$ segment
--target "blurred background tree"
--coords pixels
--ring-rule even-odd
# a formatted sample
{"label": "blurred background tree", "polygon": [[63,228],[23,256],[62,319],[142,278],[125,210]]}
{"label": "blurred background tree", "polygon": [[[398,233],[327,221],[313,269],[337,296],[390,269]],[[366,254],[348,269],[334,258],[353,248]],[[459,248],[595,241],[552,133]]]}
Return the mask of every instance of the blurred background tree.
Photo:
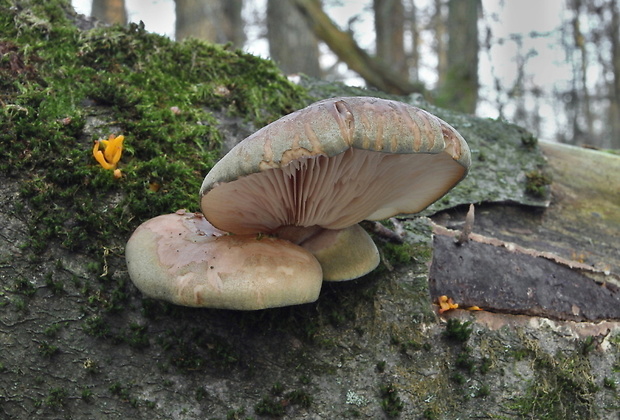
{"label": "blurred background tree", "polygon": [[127,24],[127,12],[124,0],[92,0],[91,15],[92,16],[108,24],[119,24],[123,25]]}
{"label": "blurred background tree", "polygon": [[[253,50],[259,45],[260,54],[271,57],[286,74],[303,73],[313,77],[359,84],[397,94],[421,93],[431,102],[463,112],[506,119],[523,126],[543,139],[604,148],[620,148],[620,23],[618,0],[555,0],[515,2],[498,2],[489,0],[253,0],[166,0],[174,3],[176,18],[167,15],[163,18],[175,22],[174,33],[177,40],[193,37]],[[124,23],[127,18],[123,0],[72,0],[76,2],[92,2],[92,14],[109,23]],[[135,12],[137,21],[142,10],[138,8]],[[151,7],[142,1],[140,8]]]}
{"label": "blurred background tree", "polygon": [[180,41],[188,37],[202,39],[216,43],[230,43],[236,47],[241,48],[245,41],[244,23],[241,14],[243,4],[241,0],[174,0],[176,17],[175,30],[175,39]]}
{"label": "blurred background tree", "polygon": [[320,63],[319,42],[314,32],[300,12],[290,0],[268,0],[266,17],[267,35],[270,56],[286,74],[302,73],[315,78],[322,78]]}

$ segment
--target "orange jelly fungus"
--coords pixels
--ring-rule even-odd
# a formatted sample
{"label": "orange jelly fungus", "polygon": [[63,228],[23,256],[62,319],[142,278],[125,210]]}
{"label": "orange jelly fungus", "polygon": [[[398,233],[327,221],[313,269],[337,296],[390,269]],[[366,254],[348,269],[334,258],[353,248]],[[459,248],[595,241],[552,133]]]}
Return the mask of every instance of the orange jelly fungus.
{"label": "orange jelly fungus", "polygon": [[[116,168],[117,164],[120,159],[122,153],[124,137],[123,135],[116,136],[111,134],[107,140],[95,140],[93,148],[93,156],[102,167],[107,170],[114,170],[114,178],[120,178],[121,174],[120,170]],[[103,151],[99,149],[103,146]]]}
{"label": "orange jelly fungus", "polygon": [[453,299],[443,295],[438,298],[438,303],[440,307],[439,312],[441,314],[445,312],[454,309],[456,309],[460,306],[452,300]]}

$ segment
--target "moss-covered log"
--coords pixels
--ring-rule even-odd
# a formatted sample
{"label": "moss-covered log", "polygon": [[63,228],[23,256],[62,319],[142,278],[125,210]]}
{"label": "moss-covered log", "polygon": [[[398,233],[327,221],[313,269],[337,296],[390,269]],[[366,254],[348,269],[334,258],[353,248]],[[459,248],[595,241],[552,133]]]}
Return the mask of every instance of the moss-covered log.
{"label": "moss-covered log", "polygon": [[[146,32],[140,25],[106,28],[72,13],[68,1],[0,1],[0,195],[4,204],[0,208],[0,418],[220,419],[263,418],[482,418],[611,418],[619,408],[617,385],[620,380],[620,330],[614,318],[591,324],[551,318],[458,309],[439,315],[429,293],[428,267],[433,258],[432,230],[439,225],[460,230],[464,204],[479,203],[473,232],[492,239],[552,253],[556,260],[589,277],[587,287],[614,287],[618,271],[618,223],[617,179],[609,178],[606,184],[591,180],[578,188],[590,192],[587,201],[580,200],[560,163],[565,159],[545,145],[551,165],[547,165],[535,138],[514,125],[447,112],[412,98],[399,98],[434,112],[458,129],[471,144],[475,163],[470,178],[428,212],[429,218],[404,218],[391,222],[406,230],[404,245],[379,242],[383,259],[379,269],[358,281],[325,285],[316,303],[286,308],[247,312],[183,308],[143,298],[129,281],[123,257],[125,243],[132,230],[145,219],[183,207],[197,211],[199,183],[223,150],[261,126],[316,99],[336,95],[386,95],[306,80],[300,85],[291,84],[271,62],[223,47],[195,41],[175,42]],[[118,165],[121,179],[101,167],[92,156],[93,140],[123,133],[126,147]],[[618,171],[618,156],[576,151],[580,157],[573,166],[592,164]]]}

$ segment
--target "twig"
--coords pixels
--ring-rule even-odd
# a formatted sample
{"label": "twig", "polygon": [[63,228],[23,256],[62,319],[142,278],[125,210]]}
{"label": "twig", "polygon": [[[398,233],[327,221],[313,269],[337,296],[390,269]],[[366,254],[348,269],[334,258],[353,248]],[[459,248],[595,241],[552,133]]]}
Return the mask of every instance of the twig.
{"label": "twig", "polygon": [[474,204],[470,204],[469,209],[466,216],[464,224],[460,233],[456,241],[456,245],[461,245],[469,241],[472,232],[475,216]]}

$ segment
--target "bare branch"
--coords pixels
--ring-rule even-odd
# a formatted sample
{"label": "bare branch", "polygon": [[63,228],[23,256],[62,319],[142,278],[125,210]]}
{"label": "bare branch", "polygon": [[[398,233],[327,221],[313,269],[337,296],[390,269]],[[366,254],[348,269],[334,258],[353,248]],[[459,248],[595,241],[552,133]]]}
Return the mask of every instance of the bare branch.
{"label": "bare branch", "polygon": [[416,92],[423,92],[423,87],[419,84],[412,83],[398,74],[388,67],[372,57],[356,43],[352,35],[339,29],[336,25],[322,9],[320,3],[315,0],[292,0],[296,5],[318,38],[325,42],[334,53],[353,70],[359,74],[370,85],[385,92],[404,95]]}

